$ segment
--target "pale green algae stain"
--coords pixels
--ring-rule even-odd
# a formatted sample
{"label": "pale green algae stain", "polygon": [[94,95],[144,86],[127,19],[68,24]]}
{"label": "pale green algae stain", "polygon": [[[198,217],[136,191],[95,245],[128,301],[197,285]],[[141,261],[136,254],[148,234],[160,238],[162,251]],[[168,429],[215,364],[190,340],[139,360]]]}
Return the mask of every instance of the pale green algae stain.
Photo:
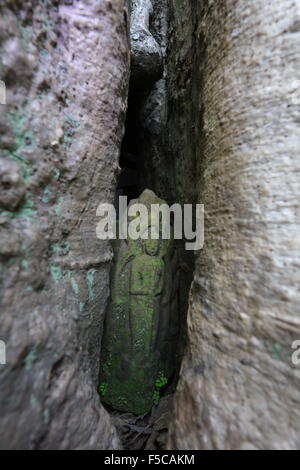
{"label": "pale green algae stain", "polygon": [[64,279],[70,279],[71,277],[71,271],[66,269],[63,270],[60,266],[55,265],[51,264],[50,267],[51,276],[56,283]]}
{"label": "pale green algae stain", "polygon": [[79,309],[80,313],[82,313],[85,307],[85,302],[80,302],[79,305]]}
{"label": "pale green algae stain", "polygon": [[47,409],[46,408],[43,412],[43,421],[45,425],[49,424],[50,418],[50,411]]}
{"label": "pale green algae stain", "polygon": [[[46,30],[48,32],[52,31],[54,27],[54,24],[52,20],[45,14],[39,14],[40,21],[42,22],[44,30]],[[42,4],[44,3],[42,0]]]}
{"label": "pale green algae stain", "polygon": [[94,285],[94,277],[96,273],[96,269],[92,269],[88,271],[86,277],[88,288],[88,297],[89,301],[93,301],[94,299],[94,293],[93,289]]}
{"label": "pale green algae stain", "polygon": [[[3,153],[19,164],[22,177],[25,182],[30,182],[32,175],[32,169],[26,157],[24,156],[23,151],[25,148],[33,151],[36,147],[34,137],[32,131],[23,131],[26,120],[26,115],[23,108],[26,106],[26,101],[21,104],[16,111],[7,114],[7,117],[14,135],[15,145],[16,149],[12,150],[4,149]],[[22,202],[17,210],[13,212],[11,211],[2,211],[1,214],[14,218],[27,219],[33,222],[36,212],[33,208],[34,206],[31,200],[31,195],[29,191],[27,191]]]}
{"label": "pale green algae stain", "polygon": [[[51,276],[55,283],[62,281],[65,279],[69,279],[71,287],[72,292],[78,305],[79,311],[81,314],[83,311],[85,306],[85,302],[79,301],[78,296],[79,298],[80,290],[79,285],[73,275],[72,271],[68,269],[63,269],[59,266],[52,264],[51,263],[50,268]],[[51,246],[52,252],[57,255],[63,255],[69,253],[70,246],[68,242],[65,242],[61,244],[56,243]]]}
{"label": "pale green algae stain", "polygon": [[58,254],[60,253],[61,248],[60,244],[55,243],[55,245],[54,243],[51,247],[53,253]]}
{"label": "pale green algae stain", "polygon": [[52,171],[53,176],[55,180],[59,180],[60,176],[60,170],[58,168],[54,168]]}
{"label": "pale green algae stain", "polygon": [[61,255],[66,255],[69,253],[70,249],[70,244],[67,242],[66,242],[59,244],[60,243],[55,243],[51,245],[51,249],[54,254]]}
{"label": "pale green algae stain", "polygon": [[85,306],[85,302],[79,301],[79,297],[80,289],[77,281],[73,278],[71,272],[69,276],[70,277],[71,287],[73,293],[75,297],[75,299],[78,304],[78,306],[80,314],[83,312]]}
{"label": "pale green algae stain", "polygon": [[267,340],[264,342],[266,349],[272,358],[276,360],[280,360],[281,358],[281,345],[277,343],[272,343],[271,341]]}
{"label": "pale green algae stain", "polygon": [[26,259],[22,259],[24,260],[21,260],[21,267],[26,270],[28,269],[29,265],[28,261]]}
{"label": "pale green algae stain", "polygon": [[21,168],[22,176],[25,181],[29,181],[32,176],[32,170],[28,161],[26,157],[23,155],[22,150],[26,148],[33,151],[36,147],[34,137],[32,132],[23,130],[26,120],[26,115],[23,109],[27,102],[23,103],[23,107],[21,106],[14,112],[9,113],[7,116],[11,126],[13,132],[16,145],[16,149],[12,151],[13,150],[6,150],[5,152],[14,160],[21,164]]}
{"label": "pale green algae stain", "polygon": [[24,361],[25,370],[29,371],[32,367],[33,363],[37,360],[37,351],[36,346],[33,346],[30,350],[26,357]]}
{"label": "pale green algae stain", "polygon": [[22,44],[25,50],[27,50],[29,43],[30,37],[31,39],[33,29],[29,26],[25,27],[21,24],[19,22],[18,27],[20,32]]}
{"label": "pale green algae stain", "polygon": [[77,296],[79,293],[79,287],[75,279],[72,278],[71,281],[71,285],[73,293]]}
{"label": "pale green algae stain", "polygon": [[72,142],[73,134],[73,130],[71,129],[69,129],[64,132],[63,142],[63,146],[66,150],[67,149],[71,146]]}
{"label": "pale green algae stain", "polygon": [[60,216],[62,211],[61,206],[62,202],[63,204],[64,199],[63,197],[59,197],[57,201],[57,203],[54,207],[53,209],[56,216]]}
{"label": "pale green algae stain", "polygon": [[43,195],[41,198],[41,200],[44,204],[48,204],[50,199],[50,190],[47,186],[44,190]]}
{"label": "pale green algae stain", "polygon": [[[17,148],[19,148],[23,147],[25,143],[24,140],[24,133],[23,131],[24,125],[26,121],[26,116],[23,110],[22,111],[22,106],[19,106],[16,110],[16,111],[8,113],[7,116],[14,134],[16,144]],[[26,106],[27,102],[25,102],[27,101],[23,102],[23,106]],[[23,161],[23,157],[19,157],[22,159]]]}
{"label": "pale green algae stain", "polygon": [[30,404],[31,406],[35,406],[38,402],[37,397],[33,394],[31,394],[30,399]]}
{"label": "pale green algae stain", "polygon": [[23,219],[31,221],[34,221],[36,213],[36,210],[33,209],[34,206],[32,201],[28,198],[29,194],[28,192],[27,192],[22,202],[16,212],[8,211],[0,211],[1,215],[5,215],[12,218],[19,219]]}
{"label": "pale green algae stain", "polygon": [[62,271],[60,267],[55,265],[50,265],[50,269],[51,275],[53,279],[56,283],[63,279],[63,276]]}
{"label": "pale green algae stain", "polygon": [[71,288],[75,298],[77,304],[79,309],[79,313],[82,314],[84,310],[86,303],[82,301],[80,301],[80,295],[79,297],[80,291],[80,289],[77,281],[70,275]]}
{"label": "pale green algae stain", "polygon": [[73,117],[69,114],[65,113],[67,123],[73,128],[76,128],[80,126],[80,122]]}

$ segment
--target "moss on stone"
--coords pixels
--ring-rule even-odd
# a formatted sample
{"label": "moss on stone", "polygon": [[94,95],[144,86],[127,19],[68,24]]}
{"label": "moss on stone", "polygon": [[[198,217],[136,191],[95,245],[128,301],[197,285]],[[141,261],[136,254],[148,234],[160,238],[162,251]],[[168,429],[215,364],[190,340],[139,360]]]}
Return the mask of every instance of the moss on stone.
{"label": "moss on stone", "polygon": [[[172,266],[165,263],[164,258],[173,245],[172,240],[130,240],[126,241],[118,240],[114,243],[115,261],[112,273],[111,299],[106,318],[102,349],[102,360],[100,366],[100,383],[107,383],[105,395],[101,394],[102,400],[113,408],[123,411],[129,411],[138,415],[148,412],[155,403],[159,401],[160,391],[166,384],[171,375],[172,371],[169,367],[170,361],[168,357],[169,325],[176,326],[177,308],[174,302],[171,310],[170,294],[171,290],[168,280],[172,279]],[[145,191],[138,201],[149,205],[164,202],[159,199],[150,191]],[[145,224],[146,228],[151,221],[147,220]]]}

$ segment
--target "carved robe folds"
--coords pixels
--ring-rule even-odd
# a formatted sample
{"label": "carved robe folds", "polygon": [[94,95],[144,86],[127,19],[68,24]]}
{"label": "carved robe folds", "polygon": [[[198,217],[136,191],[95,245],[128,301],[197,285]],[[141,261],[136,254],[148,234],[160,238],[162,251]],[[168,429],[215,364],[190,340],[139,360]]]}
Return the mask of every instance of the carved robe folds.
{"label": "carved robe folds", "polygon": [[[156,381],[161,372],[169,379],[174,371],[179,324],[178,302],[176,300],[178,292],[177,255],[173,240],[149,240],[118,240],[115,245],[115,261],[112,276],[111,299],[106,318],[102,349],[100,369],[100,391],[103,402],[120,411],[129,411],[138,415],[146,413],[152,407]],[[150,214],[146,224],[151,227],[150,204],[164,204],[162,200],[158,199],[152,191],[146,190],[136,202],[146,205]],[[155,228],[160,232],[160,227]]]}

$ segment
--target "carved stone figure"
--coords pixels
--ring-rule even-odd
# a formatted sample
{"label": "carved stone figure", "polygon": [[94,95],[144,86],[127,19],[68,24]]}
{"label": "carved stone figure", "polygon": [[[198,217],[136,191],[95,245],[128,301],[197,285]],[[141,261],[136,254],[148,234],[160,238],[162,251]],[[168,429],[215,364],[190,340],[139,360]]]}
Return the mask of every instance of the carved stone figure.
{"label": "carved stone figure", "polygon": [[130,314],[132,330],[132,347],[134,352],[146,355],[150,354],[153,350],[155,337],[155,332],[157,329],[157,322],[159,315],[160,298],[163,288],[163,281],[164,263],[159,256],[159,240],[150,240],[144,240],[143,246],[145,250],[144,254],[134,259],[131,266],[130,289]]}
{"label": "carved stone figure", "polygon": [[[177,253],[173,240],[149,239],[142,240],[118,240],[115,245],[115,261],[112,274],[111,299],[106,318],[104,335],[102,341],[102,348],[100,370],[100,384],[99,389],[103,402],[118,410],[131,412],[140,415],[150,410],[157,397],[158,391],[155,385],[159,376],[164,378],[165,382],[172,377],[174,371],[177,339],[179,327]],[[151,204],[164,204],[152,191],[146,190],[137,201],[132,201],[131,205],[136,202],[143,204],[150,209]],[[159,235],[161,230],[150,218],[144,222],[150,234],[150,226]]]}

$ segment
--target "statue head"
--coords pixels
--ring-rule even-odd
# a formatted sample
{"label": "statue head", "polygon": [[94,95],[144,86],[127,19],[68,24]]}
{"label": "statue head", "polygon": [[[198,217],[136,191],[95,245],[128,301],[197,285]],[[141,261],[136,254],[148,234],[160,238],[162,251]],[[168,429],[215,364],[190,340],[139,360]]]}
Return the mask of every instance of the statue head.
{"label": "statue head", "polygon": [[146,239],[148,240],[144,240],[144,244],[145,252],[150,256],[157,256],[158,252],[159,252],[160,242],[159,240],[151,239]]}
{"label": "statue head", "polygon": [[[151,231],[151,227],[148,227],[149,231],[149,235],[147,239],[143,240],[143,244],[146,255],[147,254],[150,256],[157,256],[159,252],[160,244],[160,240],[158,239],[151,238]],[[159,232],[157,228],[156,227],[153,229],[159,237]]]}

